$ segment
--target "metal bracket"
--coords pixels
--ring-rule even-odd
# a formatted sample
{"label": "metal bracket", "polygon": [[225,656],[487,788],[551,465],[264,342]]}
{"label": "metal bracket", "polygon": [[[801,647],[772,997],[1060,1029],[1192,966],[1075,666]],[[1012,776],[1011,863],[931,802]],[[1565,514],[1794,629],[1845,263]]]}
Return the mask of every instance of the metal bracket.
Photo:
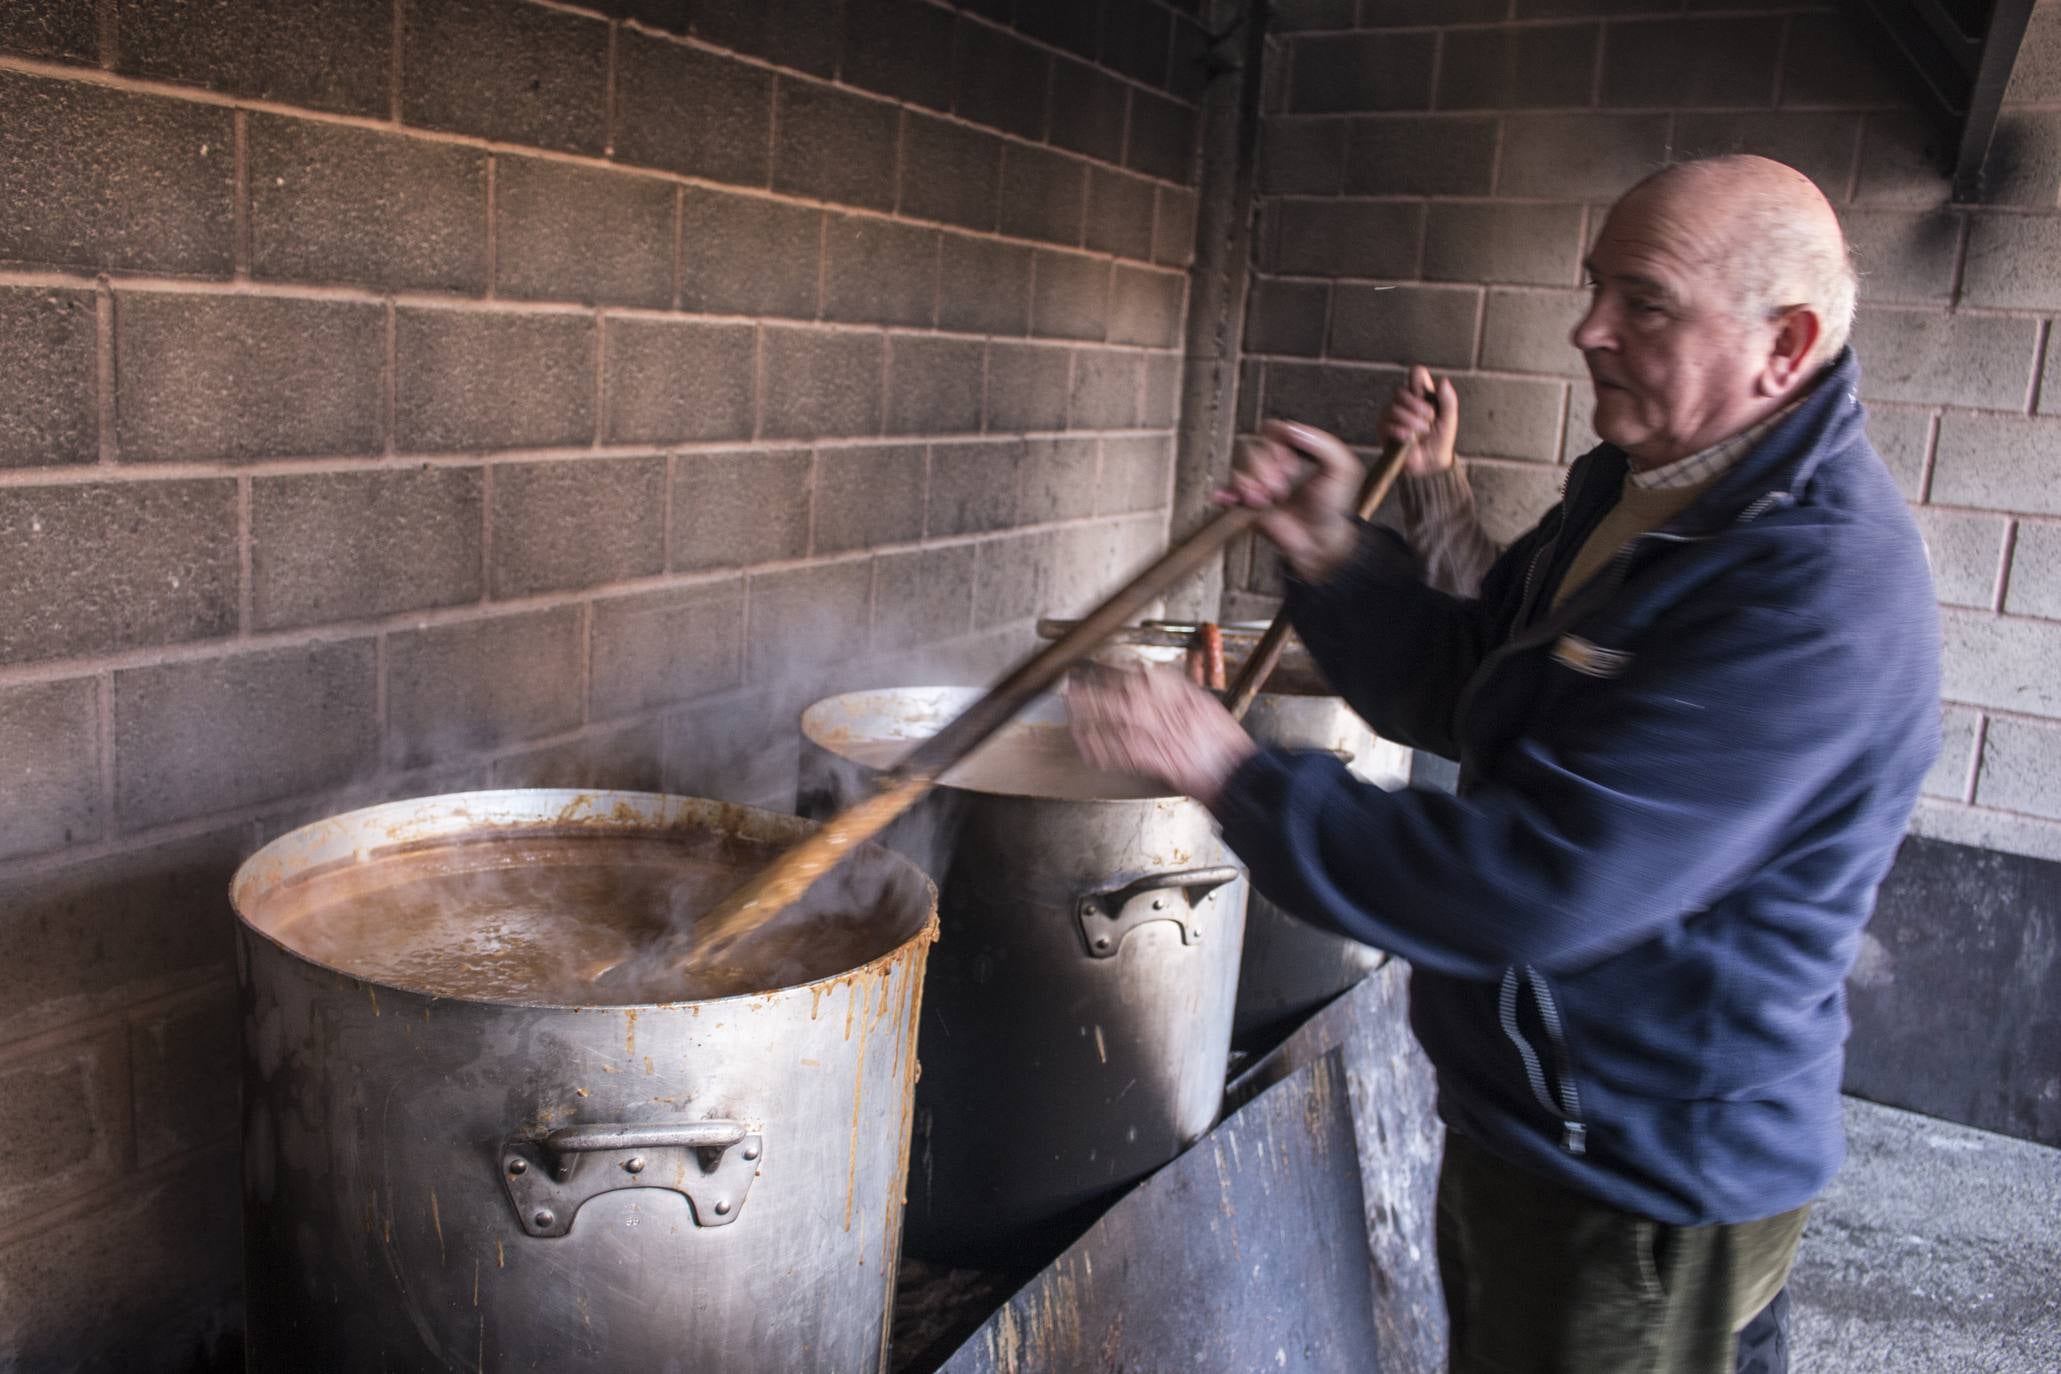
{"label": "metal bracket", "polygon": [[542,1137],[509,1136],[501,1150],[501,1175],[524,1231],[535,1238],[566,1236],[581,1205],[601,1193],[630,1188],[662,1188],[685,1196],[697,1226],[727,1226],[738,1217],[762,1158],[763,1139],[732,1120],[662,1125],[597,1124],[563,1127]]}
{"label": "metal bracket", "polygon": [[1232,865],[1178,872],[1148,875],[1117,888],[1080,897],[1075,911],[1088,955],[1100,959],[1115,957],[1131,929],[1162,919],[1179,925],[1183,945],[1195,945],[1204,937],[1203,907],[1213,902],[1215,890],[1242,877],[1244,870]]}

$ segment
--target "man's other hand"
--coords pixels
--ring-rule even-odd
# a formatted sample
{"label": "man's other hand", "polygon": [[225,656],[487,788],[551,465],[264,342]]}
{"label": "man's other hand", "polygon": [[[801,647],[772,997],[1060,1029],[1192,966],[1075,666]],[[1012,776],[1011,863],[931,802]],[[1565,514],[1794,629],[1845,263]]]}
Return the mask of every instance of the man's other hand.
{"label": "man's other hand", "polygon": [[1096,767],[1151,778],[1212,807],[1233,773],[1258,750],[1256,744],[1217,699],[1175,672],[1150,666],[1143,669],[1089,669],[1075,673],[1066,690],[1074,740],[1082,755]]}
{"label": "man's other hand", "polygon": [[[1331,434],[1302,424],[1275,420],[1265,423],[1256,439],[1240,447],[1229,484],[1215,494],[1219,504],[1249,506],[1266,511],[1257,524],[1260,532],[1275,544],[1299,577],[1310,583],[1324,583],[1351,559],[1359,538],[1352,516],[1365,470],[1350,448]],[[1314,462],[1316,470],[1297,486],[1307,462]]]}
{"label": "man's other hand", "polygon": [[1439,378],[1435,387],[1429,370],[1420,365],[1412,368],[1404,385],[1397,387],[1382,414],[1377,429],[1385,442],[1416,445],[1405,460],[1404,472],[1413,477],[1429,476],[1448,470],[1454,464],[1458,417],[1457,393],[1449,379]]}

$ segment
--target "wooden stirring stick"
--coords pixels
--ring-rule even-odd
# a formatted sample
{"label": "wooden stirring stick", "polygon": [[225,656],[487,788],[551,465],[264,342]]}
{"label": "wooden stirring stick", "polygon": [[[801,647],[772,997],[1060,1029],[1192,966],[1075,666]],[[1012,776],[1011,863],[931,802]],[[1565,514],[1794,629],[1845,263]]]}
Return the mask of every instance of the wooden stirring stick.
{"label": "wooden stirring stick", "polygon": [[965,758],[1150,603],[1252,527],[1263,512],[1246,506],[1222,509],[1057,639],[1022,664],[888,773],[878,794],[836,814],[814,833],[781,855],[697,922],[692,931],[671,938],[688,946],[671,962],[682,971],[705,968],[804,895],[813,883],[857,846],[869,840],[922,799],[943,773]]}
{"label": "wooden stirring stick", "polygon": [[[1279,661],[1292,628],[1285,606],[1276,615],[1242,666],[1225,699],[1225,704],[1234,719],[1242,721]],[[1391,442],[1385,446],[1378,461],[1367,473],[1354,510],[1360,520],[1370,519],[1381,504],[1401,472],[1414,441],[1399,443]]]}

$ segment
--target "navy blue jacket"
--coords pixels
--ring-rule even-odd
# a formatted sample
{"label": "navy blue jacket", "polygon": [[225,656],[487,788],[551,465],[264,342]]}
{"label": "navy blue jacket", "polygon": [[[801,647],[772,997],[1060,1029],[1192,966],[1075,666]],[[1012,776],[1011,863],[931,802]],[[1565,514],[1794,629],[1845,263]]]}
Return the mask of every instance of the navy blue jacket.
{"label": "navy blue jacket", "polygon": [[1412,1025],[1436,1069],[1446,1124],[1502,1157],[1614,1206],[1677,1226],[1751,1220],[1802,1206],[1828,1183],[1843,1155],[1839,1094],[1847,1022],[1842,983],[1939,741],[1939,628],[1924,545],[1897,489],[1864,435],[1856,363],[1844,352],[1803,403],[1673,522],[1638,539],[1553,610],[1552,593],[1584,538],[1618,498],[1628,460],[1607,443],[1575,462],[1561,503],[1495,563],[1475,600],[1431,590],[1403,541],[1369,528],[1357,562],[1325,586],[1290,588],[1295,627],[1343,696],[1381,735],[1461,761],[1458,795],[1415,789],[1390,793],[1352,778],[1334,756],[1265,750],[1234,774],[1217,806],[1224,834],[1264,894],[1313,923],[1401,955],[1413,963]]}

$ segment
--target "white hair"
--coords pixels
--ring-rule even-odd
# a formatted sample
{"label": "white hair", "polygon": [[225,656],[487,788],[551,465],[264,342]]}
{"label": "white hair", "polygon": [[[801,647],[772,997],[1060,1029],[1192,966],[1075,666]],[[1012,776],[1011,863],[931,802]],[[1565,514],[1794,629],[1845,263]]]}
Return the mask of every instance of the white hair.
{"label": "white hair", "polygon": [[1730,154],[1675,163],[1648,176],[1633,192],[1684,178],[1703,182],[1722,194],[1731,211],[1720,269],[1730,282],[1737,317],[1751,323],[1767,322],[1796,307],[1809,307],[1820,321],[1820,335],[1807,362],[1818,366],[1838,353],[1850,336],[1858,291],[1857,273],[1834,211],[1806,178],[1794,169],[1754,155]]}
{"label": "white hair", "polygon": [[1752,196],[1738,209],[1728,270],[1742,319],[1756,322],[1772,320],[1788,309],[1808,306],[1818,317],[1822,330],[1809,362],[1822,363],[1837,355],[1849,338],[1855,313],[1858,286],[1857,273],[1843,235],[1835,228],[1831,233],[1797,213],[1794,206],[1772,197]]}

